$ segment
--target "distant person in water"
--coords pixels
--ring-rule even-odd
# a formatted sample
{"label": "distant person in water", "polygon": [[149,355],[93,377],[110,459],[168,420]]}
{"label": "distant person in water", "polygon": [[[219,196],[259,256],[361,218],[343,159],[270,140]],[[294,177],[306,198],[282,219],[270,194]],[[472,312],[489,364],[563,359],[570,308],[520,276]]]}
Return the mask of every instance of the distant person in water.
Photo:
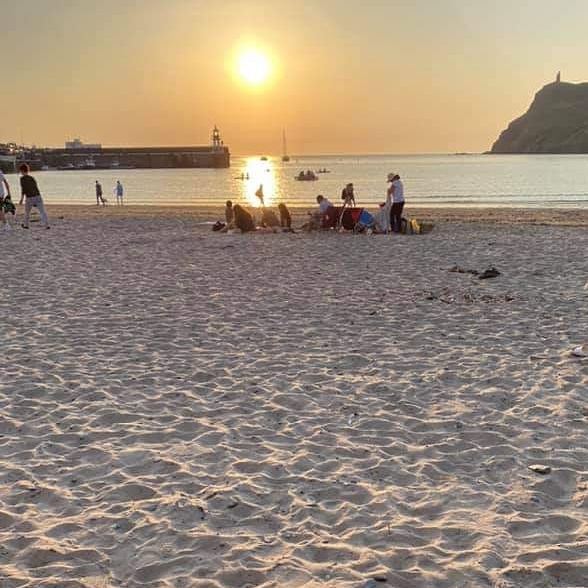
{"label": "distant person in water", "polygon": [[6,218],[4,209],[5,207],[5,198],[9,200],[11,199],[10,187],[4,175],[0,169],[0,223],[2,224],[5,231],[9,231],[11,227]]}
{"label": "distant person in water", "polygon": [[261,183],[255,194],[260,201],[262,207],[265,206],[264,200],[263,185]]}
{"label": "distant person in water", "polygon": [[21,226],[25,229],[29,229],[30,213],[33,207],[37,208],[41,217],[41,223],[46,229],[50,229],[48,218],[44,207],[44,203],[36,181],[30,174],[30,168],[28,164],[24,163],[19,166],[19,170],[21,174],[20,182],[21,188],[21,198],[19,204],[22,205],[25,198],[25,210],[23,222]]}
{"label": "distant person in water", "polygon": [[355,207],[356,203],[355,204],[354,188],[353,183],[348,183],[343,189],[341,195],[341,200],[344,202],[345,206],[351,206]]}
{"label": "distant person in water", "polygon": [[225,209],[225,218],[226,226],[230,226],[233,223],[234,217],[233,205],[231,200],[227,200],[226,202]]}
{"label": "distant person in water", "polygon": [[398,174],[392,173],[388,173],[387,180],[390,184],[387,191],[387,194],[390,198],[391,202],[390,213],[390,226],[392,231],[400,234],[402,226],[402,213],[405,201],[403,184]]}
{"label": "distant person in water", "polygon": [[106,203],[106,199],[103,196],[103,190],[102,186],[98,180],[96,180],[95,187],[96,198],[96,202],[97,206],[99,206],[101,202],[104,207]]}
{"label": "distant person in water", "polygon": [[117,204],[123,205],[123,202],[124,190],[123,186],[119,180],[117,180],[116,185],[114,189],[116,197]]}

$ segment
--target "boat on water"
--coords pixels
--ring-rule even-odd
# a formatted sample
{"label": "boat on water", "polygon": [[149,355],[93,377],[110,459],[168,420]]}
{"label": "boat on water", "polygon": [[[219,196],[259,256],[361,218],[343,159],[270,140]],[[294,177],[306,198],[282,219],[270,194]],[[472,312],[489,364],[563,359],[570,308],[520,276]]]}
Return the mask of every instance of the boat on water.
{"label": "boat on water", "polygon": [[92,170],[96,169],[96,164],[93,158],[89,157],[77,165],[76,168],[80,170]]}
{"label": "boat on water", "polygon": [[319,179],[317,175],[311,170],[306,170],[308,171],[301,171],[294,179],[298,181],[315,181]]}
{"label": "boat on water", "polygon": [[261,156],[260,159],[262,161],[266,161],[269,159],[265,156]]}
{"label": "boat on water", "polygon": [[326,168],[322,168],[315,171],[316,174],[324,174],[331,173],[331,170],[329,170]]}
{"label": "boat on water", "polygon": [[16,169],[16,155],[8,153],[4,153],[0,152],[0,170],[4,173],[13,173]]}
{"label": "boat on water", "polygon": [[283,129],[283,141],[282,158],[282,162],[288,162],[290,161],[290,157],[287,153],[287,147],[285,129]]}

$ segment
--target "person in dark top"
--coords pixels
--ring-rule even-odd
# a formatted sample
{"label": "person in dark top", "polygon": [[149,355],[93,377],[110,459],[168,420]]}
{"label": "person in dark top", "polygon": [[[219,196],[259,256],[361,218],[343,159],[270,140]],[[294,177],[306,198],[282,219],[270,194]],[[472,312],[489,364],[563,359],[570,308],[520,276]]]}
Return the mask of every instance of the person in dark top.
{"label": "person in dark top", "polygon": [[341,195],[341,199],[344,203],[345,206],[351,206],[355,207],[356,206],[354,194],[354,188],[353,183],[348,183],[342,191]]}
{"label": "person in dark top", "polygon": [[106,200],[103,196],[103,191],[102,186],[98,180],[96,180],[95,188],[96,192],[96,200],[97,206],[100,206],[100,201],[104,207],[106,204]]}
{"label": "person in dark top", "polygon": [[226,225],[228,226],[232,224],[234,219],[234,214],[232,201],[227,199],[225,209],[225,217]]}
{"label": "person in dark top", "polygon": [[238,204],[233,205],[234,220],[233,223],[235,227],[239,229],[243,232],[251,232],[255,231],[255,223],[252,216],[245,208]]}
{"label": "person in dark top", "polygon": [[278,218],[274,212],[270,208],[262,207],[261,226],[263,227],[274,228],[280,226],[280,222]]}
{"label": "person in dark top", "polygon": [[282,228],[291,229],[291,224],[292,222],[291,215],[285,203],[279,203],[278,208],[280,216],[280,223]]}
{"label": "person in dark top", "polygon": [[19,166],[19,170],[21,174],[20,182],[21,188],[21,198],[19,204],[22,205],[25,198],[26,198],[23,224],[21,226],[26,229],[29,229],[29,221],[31,209],[34,207],[38,208],[42,224],[46,229],[50,228],[42,197],[39,190],[36,180],[30,174],[30,168],[28,164],[24,163]]}

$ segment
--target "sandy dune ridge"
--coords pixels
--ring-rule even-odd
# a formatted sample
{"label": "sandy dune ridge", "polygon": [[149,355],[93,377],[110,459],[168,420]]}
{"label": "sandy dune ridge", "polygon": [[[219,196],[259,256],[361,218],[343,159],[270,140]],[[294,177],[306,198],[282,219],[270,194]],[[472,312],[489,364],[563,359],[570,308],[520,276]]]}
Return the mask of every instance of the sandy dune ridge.
{"label": "sandy dune ridge", "polygon": [[[433,233],[424,236],[284,235],[217,235],[201,224],[211,213],[183,211],[81,211],[53,208],[53,228],[0,234],[1,247],[15,255],[2,275],[0,403],[0,587],[264,587],[497,587],[586,586],[588,575],[588,361],[569,357],[569,348],[588,339],[586,228],[500,222],[439,221]],[[456,264],[467,269],[499,268],[501,275],[491,281],[448,270]],[[546,476],[529,470],[534,463],[552,468]]]}

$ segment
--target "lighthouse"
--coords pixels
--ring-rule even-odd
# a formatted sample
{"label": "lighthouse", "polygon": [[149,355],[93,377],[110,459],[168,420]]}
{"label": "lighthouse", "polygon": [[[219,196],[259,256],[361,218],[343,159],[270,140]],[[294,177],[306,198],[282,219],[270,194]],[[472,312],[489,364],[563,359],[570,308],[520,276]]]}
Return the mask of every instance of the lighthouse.
{"label": "lighthouse", "polygon": [[212,135],[212,150],[215,152],[223,151],[224,146],[223,141],[222,141],[220,136],[220,132],[216,125],[215,126]]}

